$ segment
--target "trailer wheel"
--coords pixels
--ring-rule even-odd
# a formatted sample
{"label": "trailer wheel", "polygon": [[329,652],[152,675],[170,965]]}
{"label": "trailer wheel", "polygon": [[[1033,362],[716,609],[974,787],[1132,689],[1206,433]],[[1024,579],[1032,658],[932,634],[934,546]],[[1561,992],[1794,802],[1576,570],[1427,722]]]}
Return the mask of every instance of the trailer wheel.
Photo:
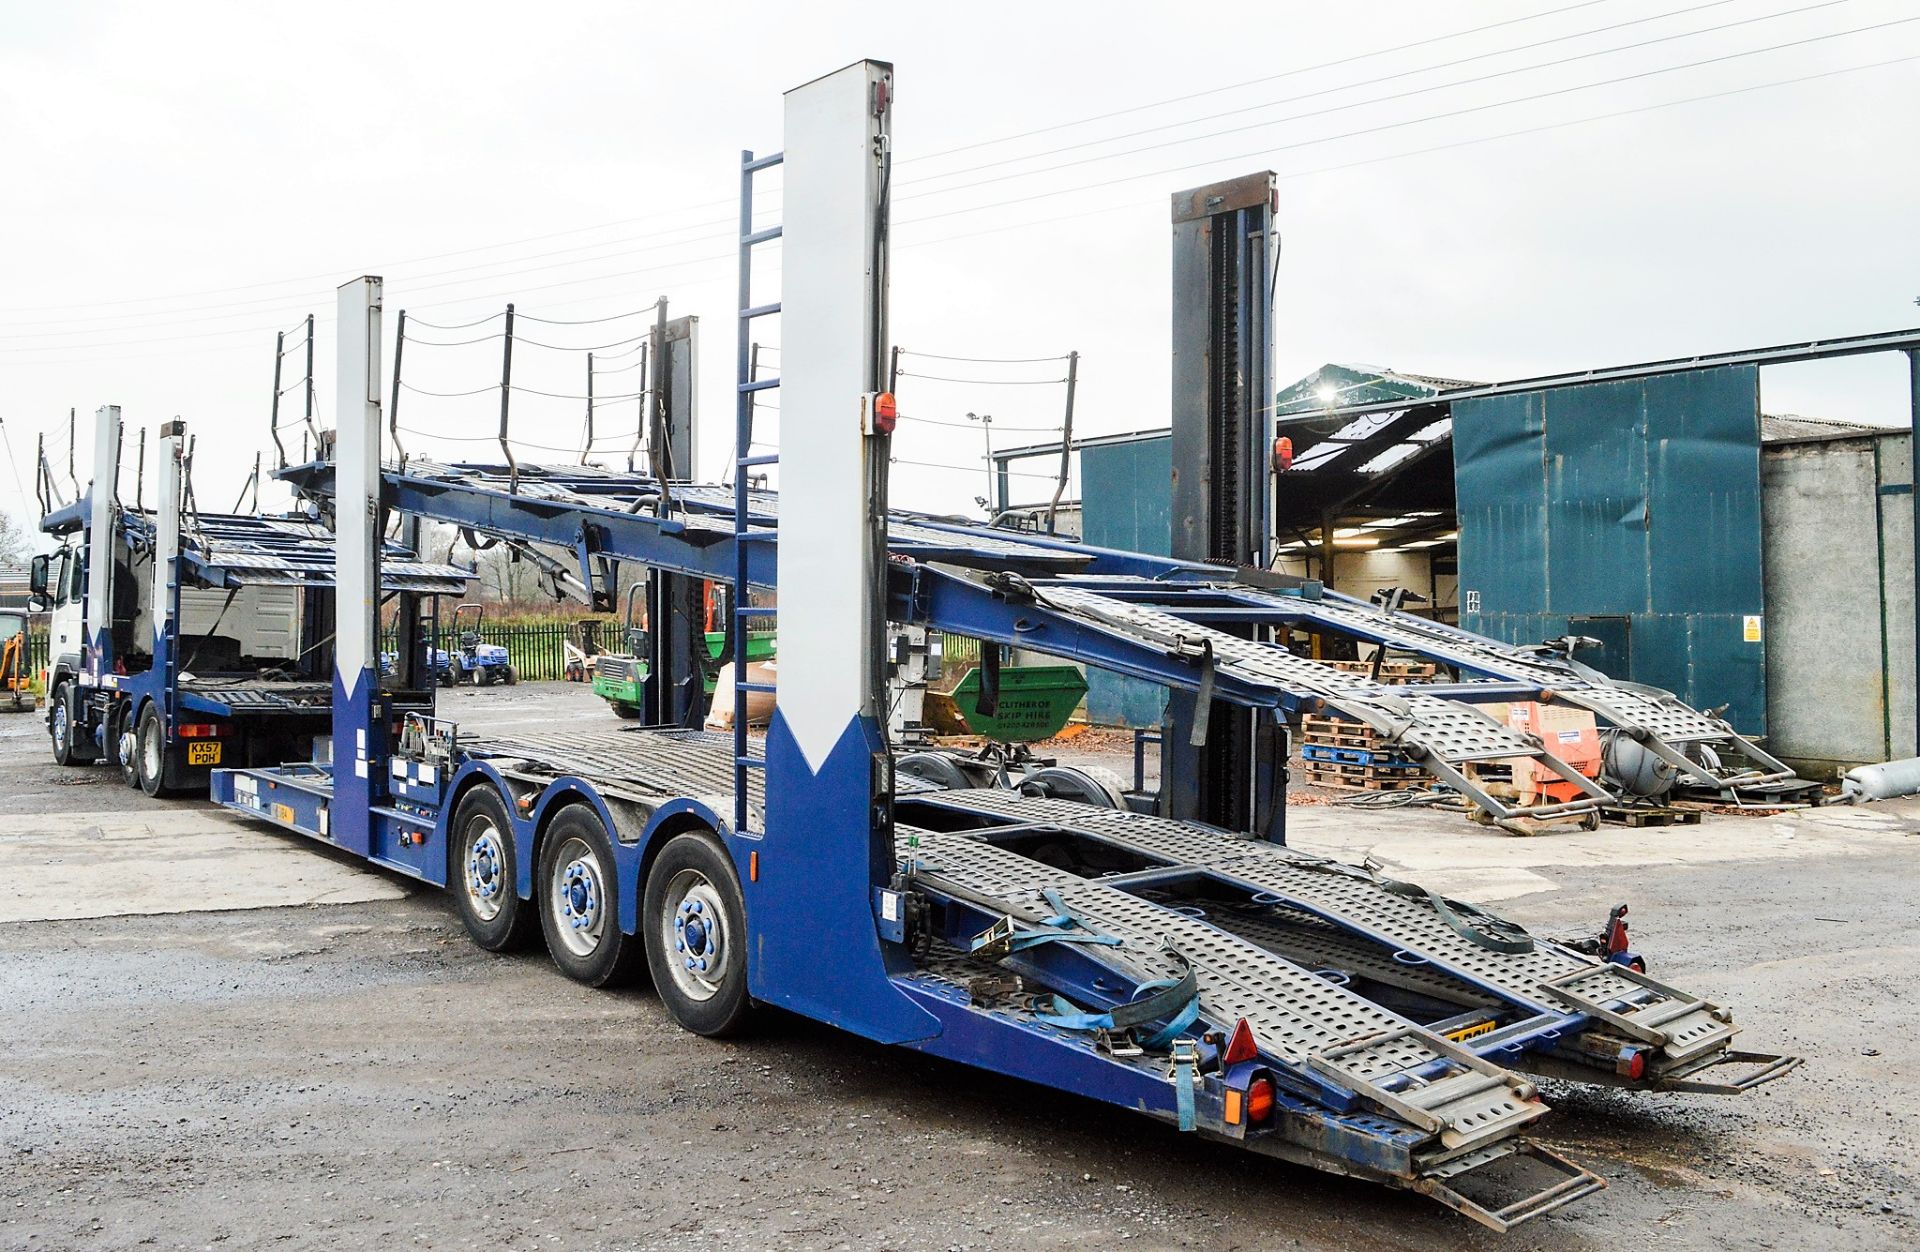
{"label": "trailer wheel", "polygon": [[539,883],[540,916],[548,950],[556,966],[571,979],[595,988],[631,982],[643,959],[643,941],[622,931],[619,922],[620,889],[614,845],[597,814],[585,804],[570,804],[555,816],[541,839]]}
{"label": "trailer wheel", "polygon": [[1040,769],[1016,782],[1017,789],[1026,794],[1075,801],[1099,807],[1125,809],[1126,782],[1112,771],[1096,766],[1053,766]]}
{"label": "trailer wheel", "polygon": [[518,896],[513,826],[505,804],[491,786],[481,785],[467,790],[456,808],[450,830],[448,883],[461,919],[473,942],[487,951],[502,952],[524,947],[532,936],[533,912]]}
{"label": "trailer wheel", "polygon": [[62,682],[56,686],[49,700],[48,726],[54,760],[61,766],[73,766],[85,763],[77,751],[76,737],[79,718],[78,713],[77,686],[70,682]]}
{"label": "trailer wheel", "polygon": [[690,833],[675,836],[662,848],[649,873],[642,910],[642,924],[653,982],[673,1019],[686,1030],[711,1038],[735,1034],[747,1023],[752,1004],[747,990],[745,909],[737,877],[727,854],[710,835]]}
{"label": "trailer wheel", "polygon": [[157,705],[149,703],[142,711],[137,724],[134,766],[138,787],[150,797],[161,797],[168,790],[166,782],[166,758],[167,748],[164,722]]}

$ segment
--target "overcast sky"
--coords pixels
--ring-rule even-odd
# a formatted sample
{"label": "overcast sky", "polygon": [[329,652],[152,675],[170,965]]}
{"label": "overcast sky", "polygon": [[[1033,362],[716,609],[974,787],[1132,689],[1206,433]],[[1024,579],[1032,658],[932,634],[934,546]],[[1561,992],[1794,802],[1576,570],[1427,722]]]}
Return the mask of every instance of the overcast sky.
{"label": "overcast sky", "polygon": [[[15,466],[0,470],[0,509],[28,515],[34,435],[45,429],[63,459],[67,408],[80,410],[82,481],[92,409],[118,402],[134,426],[183,416],[199,437],[198,493],[209,506],[228,503],[267,437],[275,332],[317,313],[319,402],[331,425],[333,287],[362,272],[385,276],[387,309],[450,325],[517,308],[554,319],[603,318],[653,303],[702,317],[703,469],[716,477],[730,438],[736,165],[741,148],[778,149],[782,90],[866,55],[897,65],[894,336],[905,349],[962,357],[1081,356],[1079,434],[1163,426],[1167,413],[1169,193],[1264,167],[1279,171],[1283,241],[1275,321],[1280,382],[1333,359],[1478,380],[1920,325],[1920,10],[1909,0],[1485,0],[1477,3],[968,5],[50,3],[0,0],[0,410]],[[903,381],[901,436],[895,500],[960,510],[984,489],[981,434],[967,412],[993,414],[996,444],[1044,440],[1063,403],[1058,364],[972,365],[920,360],[919,372],[1038,385]],[[1767,374],[1767,410],[1903,423],[1906,362],[1884,356]],[[442,400],[406,392],[401,415],[413,451],[482,457],[497,420],[496,394]],[[409,347],[404,380],[427,391],[468,391],[498,381],[498,340],[453,348]],[[512,422],[528,459],[566,457],[581,441],[583,403],[522,393]],[[569,396],[585,382],[579,354],[525,346],[515,353],[516,382]],[[616,345],[642,329],[634,320],[519,329],[555,346]],[[621,462],[632,411],[618,400],[600,410],[601,451]],[[600,378],[601,396],[632,390],[630,372]],[[422,339],[483,336],[498,322]]]}

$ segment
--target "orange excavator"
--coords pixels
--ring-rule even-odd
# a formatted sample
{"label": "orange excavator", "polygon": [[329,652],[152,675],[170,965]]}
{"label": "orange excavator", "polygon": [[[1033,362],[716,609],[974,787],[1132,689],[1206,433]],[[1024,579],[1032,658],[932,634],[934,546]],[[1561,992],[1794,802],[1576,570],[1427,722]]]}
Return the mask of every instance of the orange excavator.
{"label": "orange excavator", "polygon": [[0,712],[24,712],[33,710],[37,705],[31,691],[31,679],[27,667],[27,618],[23,613],[0,610]]}

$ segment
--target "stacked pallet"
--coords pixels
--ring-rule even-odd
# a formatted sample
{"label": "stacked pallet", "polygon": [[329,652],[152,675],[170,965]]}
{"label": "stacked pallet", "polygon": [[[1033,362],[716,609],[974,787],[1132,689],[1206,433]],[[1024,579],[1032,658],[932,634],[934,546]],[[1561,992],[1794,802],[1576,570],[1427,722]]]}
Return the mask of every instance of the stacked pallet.
{"label": "stacked pallet", "polygon": [[[1437,665],[1430,663],[1401,660],[1386,660],[1381,663],[1378,681],[1384,684],[1400,685],[1430,682],[1437,676]],[[1365,660],[1336,660],[1323,663],[1346,672],[1372,676],[1373,662]]]}
{"label": "stacked pallet", "polygon": [[1431,777],[1426,770],[1406,756],[1399,748],[1383,743],[1378,732],[1363,723],[1339,718],[1304,716],[1301,722],[1300,751],[1305,781],[1316,786],[1349,790],[1394,791],[1423,789]]}

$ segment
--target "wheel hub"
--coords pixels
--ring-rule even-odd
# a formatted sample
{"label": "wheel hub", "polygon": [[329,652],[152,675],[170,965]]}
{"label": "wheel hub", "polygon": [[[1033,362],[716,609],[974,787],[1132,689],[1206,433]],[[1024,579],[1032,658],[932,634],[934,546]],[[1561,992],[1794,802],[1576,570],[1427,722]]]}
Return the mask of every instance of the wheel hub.
{"label": "wheel hub", "polygon": [[716,924],[717,918],[708,913],[705,899],[690,897],[682,900],[677,909],[675,918],[676,952],[681,955],[686,970],[705,973],[719,965],[721,933]]}
{"label": "wheel hub", "polygon": [[476,913],[485,921],[497,916],[504,902],[506,859],[503,846],[497,833],[489,823],[470,844],[466,864],[466,888]]}
{"label": "wheel hub", "polygon": [[597,918],[600,904],[597,885],[590,866],[584,861],[577,860],[568,864],[562,874],[562,889],[563,917],[573,929],[582,930],[591,927]]}
{"label": "wheel hub", "polygon": [[726,977],[726,960],[728,949],[728,924],[725,906],[715,884],[697,871],[689,869],[676,874],[663,901],[671,908],[661,913],[659,923],[672,950],[669,966],[675,985],[690,998],[705,1001],[718,993]]}
{"label": "wheel hub", "polygon": [[569,838],[558,850],[548,889],[550,915],[566,948],[577,957],[589,957],[599,947],[608,919],[605,876],[597,855],[587,843],[577,838]]}

